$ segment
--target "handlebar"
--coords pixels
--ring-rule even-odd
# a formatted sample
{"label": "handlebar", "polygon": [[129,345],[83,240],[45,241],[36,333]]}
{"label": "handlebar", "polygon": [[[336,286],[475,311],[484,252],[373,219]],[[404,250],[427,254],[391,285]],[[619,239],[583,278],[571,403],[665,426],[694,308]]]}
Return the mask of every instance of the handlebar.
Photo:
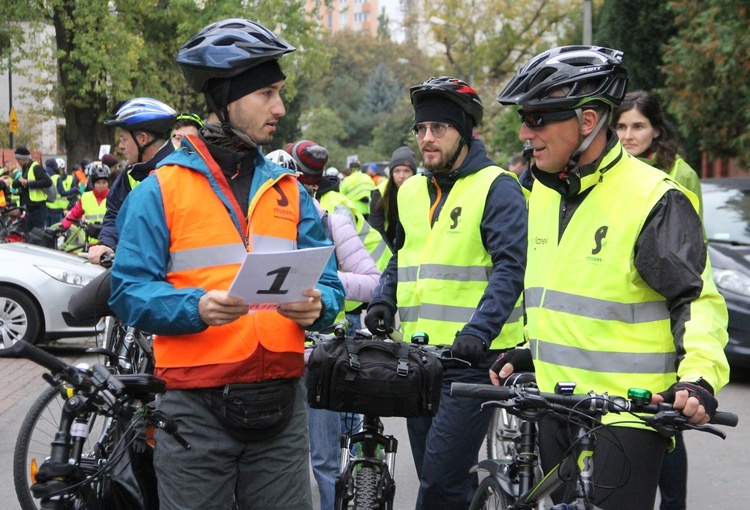
{"label": "handlebar", "polygon": [[[642,413],[654,416],[640,417],[643,421],[657,429],[664,425],[682,429],[690,429],[703,430],[724,437],[723,432],[708,426],[691,425],[684,416],[669,403],[650,404],[650,394],[647,400],[636,397],[627,398],[591,392],[587,394],[564,394],[540,392],[538,388],[526,386],[496,386],[489,384],[452,383],[451,395],[479,398],[489,402],[501,402],[514,401],[501,406],[512,412],[524,409],[543,409],[563,412],[578,411],[592,416],[603,415],[609,413]],[[735,427],[738,422],[738,416],[734,413],[717,411],[711,419],[711,424]]]}
{"label": "handlebar", "polygon": [[[66,363],[62,360],[25,341],[18,341],[10,347],[4,347],[0,342],[0,358],[27,359],[45,368],[80,392],[96,398],[96,407],[108,413],[109,411],[120,412],[131,407],[131,398],[130,389],[128,385],[129,375],[119,376],[110,372],[106,367],[98,363],[89,368],[77,367]],[[165,430],[187,449],[192,448],[177,431],[177,426],[172,419],[162,413],[152,412],[148,418],[152,424]],[[132,382],[138,387],[143,386],[141,381]],[[165,383],[151,375],[153,381]],[[133,394],[137,394],[138,389],[133,389]],[[148,377],[143,374],[138,377]]]}

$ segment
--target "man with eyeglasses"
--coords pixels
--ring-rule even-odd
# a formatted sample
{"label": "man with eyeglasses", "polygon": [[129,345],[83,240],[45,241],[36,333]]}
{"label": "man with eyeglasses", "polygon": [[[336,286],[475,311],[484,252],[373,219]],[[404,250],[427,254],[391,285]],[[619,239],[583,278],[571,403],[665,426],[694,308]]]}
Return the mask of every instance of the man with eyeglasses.
{"label": "man with eyeglasses", "polygon": [[[575,381],[577,393],[594,392],[627,395],[629,388],[644,388],[654,394],[652,402],[671,401],[693,424],[708,424],[718,404],[713,394],[728,382],[729,369],[723,349],[727,341],[727,308],[712,279],[695,196],[660,171],[628,155],[608,121],[613,108],[620,105],[625,95],[627,78],[620,51],[600,47],[570,46],[545,51],[519,70],[497,99],[501,104],[521,107],[520,139],[529,142],[536,162],[531,170],[536,178],[529,200],[529,249],[524,292],[530,348],[506,353],[493,365],[490,376],[496,384],[513,372],[528,369],[532,358],[540,391],[551,392],[558,381]],[[652,429],[619,415],[605,415],[595,451],[594,503],[605,510],[653,510],[662,459],[671,441]],[[540,422],[540,449],[542,466],[545,472],[560,461],[576,437],[568,424],[549,417]],[[565,490],[552,496],[556,503],[568,500],[574,479]]]}
{"label": "man with eyeglasses", "polygon": [[475,464],[491,417],[491,410],[482,411],[475,400],[452,398],[449,390],[452,382],[487,383],[487,370],[499,353],[523,342],[520,299],[526,255],[526,211],[524,197],[515,175],[502,169],[487,156],[484,145],[472,132],[483,118],[483,106],[476,92],[462,80],[438,76],[410,89],[415,113],[415,132],[425,172],[405,181],[398,193],[398,219],[395,243],[396,252],[390,260],[368,309],[365,323],[371,331],[384,334],[393,330],[395,313],[398,307],[405,338],[418,331],[427,332],[432,344],[452,344],[452,356],[469,362],[445,364],[440,406],[435,417],[408,418],[407,423],[412,451],[420,482],[416,509],[467,509],[478,482],[476,474],[470,474],[470,467]]}

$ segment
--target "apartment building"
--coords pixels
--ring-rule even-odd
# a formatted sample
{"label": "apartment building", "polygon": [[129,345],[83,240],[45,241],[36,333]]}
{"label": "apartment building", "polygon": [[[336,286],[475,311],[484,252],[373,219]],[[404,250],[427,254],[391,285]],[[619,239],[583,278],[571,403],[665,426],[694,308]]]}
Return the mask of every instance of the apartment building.
{"label": "apartment building", "polygon": [[[322,25],[334,33],[345,31],[362,32],[367,33],[375,37],[377,33],[378,26],[379,4],[378,0],[334,0],[330,9],[326,5],[321,6],[318,12],[318,17]],[[313,12],[316,4],[311,0],[307,0],[306,6],[307,12]]]}

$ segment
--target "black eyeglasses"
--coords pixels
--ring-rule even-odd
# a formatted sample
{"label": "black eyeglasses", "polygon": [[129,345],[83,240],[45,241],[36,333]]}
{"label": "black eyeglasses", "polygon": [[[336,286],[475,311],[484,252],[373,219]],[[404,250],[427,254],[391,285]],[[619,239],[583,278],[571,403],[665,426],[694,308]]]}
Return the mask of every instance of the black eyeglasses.
{"label": "black eyeglasses", "polygon": [[420,123],[415,124],[412,128],[413,133],[420,139],[424,138],[428,128],[429,128],[432,134],[436,138],[441,138],[445,136],[450,125],[445,123],[438,122],[434,122],[430,124]]}
{"label": "black eyeglasses", "polygon": [[517,110],[523,124],[532,129],[540,128],[554,122],[558,122],[570,119],[576,116],[576,110],[550,111],[531,111]]}

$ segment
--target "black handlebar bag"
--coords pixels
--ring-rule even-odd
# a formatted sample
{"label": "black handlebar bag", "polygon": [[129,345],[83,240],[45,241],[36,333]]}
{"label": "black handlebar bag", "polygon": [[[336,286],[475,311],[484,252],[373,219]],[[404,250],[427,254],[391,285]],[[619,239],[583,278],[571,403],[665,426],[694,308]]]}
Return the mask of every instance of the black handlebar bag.
{"label": "black handlebar bag", "polygon": [[434,416],[437,412],[440,398],[442,377],[442,366],[435,354],[423,351],[410,343],[365,339],[334,339],[316,344],[309,357],[306,375],[309,405],[313,408],[342,412],[349,412],[386,417],[394,416],[405,417]]}

